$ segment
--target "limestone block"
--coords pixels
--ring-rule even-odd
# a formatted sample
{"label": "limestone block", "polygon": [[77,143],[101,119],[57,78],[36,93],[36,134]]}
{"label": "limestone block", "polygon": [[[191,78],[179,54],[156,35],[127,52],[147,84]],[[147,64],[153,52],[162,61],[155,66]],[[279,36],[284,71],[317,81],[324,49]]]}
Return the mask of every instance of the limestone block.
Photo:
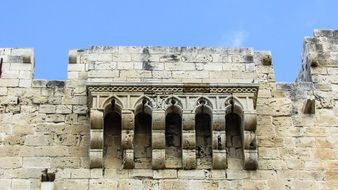
{"label": "limestone block", "polygon": [[156,179],[176,179],[177,177],[177,170],[173,169],[167,169],[163,170],[153,170],[153,178]]}
{"label": "limestone block", "polygon": [[90,168],[102,168],[103,166],[103,150],[101,149],[90,149],[89,153],[90,163]]}
{"label": "limestone block", "polygon": [[122,122],[121,126],[122,124],[122,129],[125,130],[133,130],[134,128],[134,115],[132,111],[128,110],[122,110]]}
{"label": "limestone block", "polygon": [[12,184],[11,188],[14,189],[19,189],[17,190],[24,189],[30,189],[30,180],[28,179],[14,179],[12,180]]}
{"label": "limestone block", "polygon": [[7,93],[8,91],[6,87],[0,87],[0,96],[7,95]]}
{"label": "limestone block", "polygon": [[32,102],[36,104],[43,104],[47,102],[48,101],[48,97],[44,96],[36,96],[38,97],[33,97]]}
{"label": "limestone block", "polygon": [[81,159],[78,157],[55,157],[51,159],[51,167],[54,168],[79,168],[81,164],[80,165]]}
{"label": "limestone block", "polygon": [[56,190],[73,189],[75,189],[88,190],[89,182],[89,180],[87,179],[56,179],[54,182]]}
{"label": "limestone block", "polygon": [[19,71],[4,70],[3,71],[1,75],[1,78],[8,79],[15,79],[19,77]]}
{"label": "limestone block", "polygon": [[212,131],[212,145],[213,149],[217,150],[221,150],[225,148],[226,138],[226,136],[225,131]]}
{"label": "limestone block", "polygon": [[186,170],[195,169],[197,164],[196,159],[196,151],[194,150],[182,150],[182,161],[183,169],[188,169]]}
{"label": "limestone block", "polygon": [[51,166],[51,158],[49,157],[23,157],[23,167],[26,168],[50,168]]}
{"label": "limestone block", "polygon": [[27,87],[25,88],[31,87],[32,81],[33,80],[21,79],[19,81],[19,87]]}
{"label": "limestone block", "polygon": [[90,132],[90,148],[93,149],[102,149],[103,147],[103,129],[91,129]]}
{"label": "limestone block", "polygon": [[212,160],[213,158],[212,165],[213,169],[225,169],[226,167],[226,150],[213,150],[212,155]]}
{"label": "limestone block", "polygon": [[90,118],[91,128],[94,129],[102,129],[103,127],[103,112],[98,110],[91,110],[90,113]]}
{"label": "limestone block", "polygon": [[165,112],[163,111],[155,111],[155,109],[152,113],[152,130],[165,130]]}
{"label": "limestone block", "polygon": [[195,149],[196,143],[196,138],[195,131],[183,131],[182,136],[182,149],[189,149],[191,150]]}
{"label": "limestone block", "polygon": [[211,177],[211,175],[210,171],[206,170],[178,170],[178,178],[187,179],[207,179]]}
{"label": "limestone block", "polygon": [[138,179],[122,179],[124,180],[119,180],[119,182],[118,187],[122,190],[140,190],[142,187],[142,180]]}
{"label": "limestone block", "polygon": [[153,149],[152,152],[152,168],[155,169],[164,169],[165,167],[165,149]]}
{"label": "limestone block", "polygon": [[135,167],[134,156],[134,150],[130,149],[125,149],[127,150],[123,150],[123,168],[126,169],[133,169]]}
{"label": "limestone block", "polygon": [[250,131],[254,131],[256,130],[257,122],[257,116],[255,112],[245,112],[244,114],[244,118],[245,128],[243,129]]}
{"label": "limestone block", "polygon": [[33,69],[33,65],[29,64],[15,63],[11,63],[10,66],[10,70],[15,71],[13,70],[22,71],[31,71]]}
{"label": "limestone block", "polygon": [[4,189],[11,189],[11,179],[0,179],[0,187],[2,187]]}
{"label": "limestone block", "polygon": [[118,77],[120,76],[120,72],[117,70],[90,70],[88,73],[88,78],[111,78]]}
{"label": "limestone block", "polygon": [[244,150],[244,169],[249,170],[256,170],[258,167],[258,157],[257,150]]}
{"label": "limestone block", "polygon": [[67,114],[72,113],[72,105],[56,105],[56,113]]}
{"label": "limestone block", "polygon": [[132,62],[118,62],[117,65],[117,69],[120,70],[132,70],[134,67],[134,63]]}
{"label": "limestone block", "polygon": [[122,130],[121,137],[121,144],[122,148],[127,149],[133,149],[134,145],[134,131],[132,130]]}
{"label": "limestone block", "polygon": [[204,66],[204,70],[211,71],[219,71],[223,69],[223,63],[208,63],[210,64],[205,64]]}
{"label": "limestone block", "polygon": [[173,179],[171,180],[159,180],[159,184],[158,189],[168,190],[189,189],[189,184],[184,180],[179,180]]}
{"label": "limestone block", "polygon": [[244,140],[243,138],[244,145],[244,149],[256,149],[257,147],[256,138],[256,134],[254,132],[250,131],[244,131]]}
{"label": "limestone block", "polygon": [[40,105],[39,108],[39,112],[42,113],[55,113],[56,109],[56,106],[54,105]]}
{"label": "limestone block", "polygon": [[85,71],[85,66],[87,65],[83,64],[68,64],[68,71],[75,71],[73,72],[80,71]]}
{"label": "limestone block", "polygon": [[20,102],[18,102],[18,97],[14,96],[6,96],[4,97],[0,97],[0,105],[16,105]]}
{"label": "limestone block", "polygon": [[237,180],[246,179],[250,176],[248,176],[248,172],[247,172],[243,170],[229,170],[229,168],[226,172],[227,181],[228,180]]}
{"label": "limestone block", "polygon": [[71,169],[71,176],[69,177],[74,178],[90,178],[91,174],[90,176],[90,169],[86,169],[80,168],[82,169]]}
{"label": "limestone block", "polygon": [[75,113],[82,114],[86,114],[88,110],[88,107],[87,106],[75,105],[73,107],[73,112]]}
{"label": "limestone block", "polygon": [[20,157],[0,157],[0,168],[17,168],[22,167],[22,158]]}
{"label": "limestone block", "polygon": [[194,130],[195,128],[195,114],[193,114],[183,113],[182,119],[183,129],[184,130]]}
{"label": "limestone block", "polygon": [[155,149],[164,149],[165,147],[165,130],[153,130],[152,133],[152,148]]}
{"label": "limestone block", "polygon": [[89,189],[105,190],[118,189],[118,181],[110,179],[90,179],[89,182]]}

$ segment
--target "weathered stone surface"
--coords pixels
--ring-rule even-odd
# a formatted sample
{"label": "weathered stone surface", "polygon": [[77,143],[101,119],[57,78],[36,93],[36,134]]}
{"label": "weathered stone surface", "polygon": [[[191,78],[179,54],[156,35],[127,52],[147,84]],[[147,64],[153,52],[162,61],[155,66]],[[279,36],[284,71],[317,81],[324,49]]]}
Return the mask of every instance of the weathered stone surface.
{"label": "weathered stone surface", "polygon": [[[338,184],[338,119],[338,79],[337,75],[338,45],[338,32],[334,30],[316,30],[314,36],[305,39],[301,70],[295,83],[285,84],[275,82],[271,53],[244,48],[228,49],[224,48],[166,47],[92,47],[88,49],[70,50],[67,81],[33,80],[34,57],[32,49],[0,48],[0,57],[4,59],[3,72],[0,81],[0,187],[4,189],[40,189],[42,170],[48,168],[50,173],[55,173],[54,189],[268,189],[335,189]],[[226,113],[238,114],[239,120],[226,120]],[[197,114],[210,115],[210,123],[198,119]],[[178,114],[174,122],[167,122],[169,113]],[[134,119],[138,113],[146,113],[150,118]],[[251,88],[241,87],[258,86],[258,93]],[[116,113],[113,119],[107,113]],[[224,85],[230,88],[215,88]],[[233,125],[237,131],[231,130]]]}

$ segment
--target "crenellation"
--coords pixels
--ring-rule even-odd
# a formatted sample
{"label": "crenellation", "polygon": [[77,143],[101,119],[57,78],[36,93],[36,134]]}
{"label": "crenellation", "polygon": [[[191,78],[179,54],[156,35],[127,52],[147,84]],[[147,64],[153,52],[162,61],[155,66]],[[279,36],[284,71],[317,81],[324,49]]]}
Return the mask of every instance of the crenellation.
{"label": "crenellation", "polygon": [[0,186],[6,189],[38,189],[47,183],[41,181],[42,170],[47,169],[49,173],[55,173],[55,180],[49,183],[56,189],[244,189],[334,189],[337,184],[338,137],[337,122],[337,86],[338,32],[334,30],[315,30],[314,37],[305,37],[301,70],[294,84],[276,83],[271,52],[267,51],[257,51],[251,48],[168,47],[93,46],[87,49],[73,49],[69,51],[68,77],[66,81],[33,80],[34,68],[34,54],[32,49],[1,48],[0,55],[3,61],[0,85]]}

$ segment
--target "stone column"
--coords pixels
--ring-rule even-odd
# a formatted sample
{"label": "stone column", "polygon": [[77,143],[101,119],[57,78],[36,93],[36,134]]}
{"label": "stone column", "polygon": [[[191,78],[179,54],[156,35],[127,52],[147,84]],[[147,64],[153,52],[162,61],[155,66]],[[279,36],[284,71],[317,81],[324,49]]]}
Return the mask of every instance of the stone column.
{"label": "stone column", "polygon": [[93,109],[90,112],[90,120],[91,124],[90,135],[90,147],[89,151],[90,163],[90,168],[102,168],[103,166],[103,112],[99,110]]}
{"label": "stone column", "polygon": [[213,157],[212,162],[213,160],[212,167],[214,169],[225,169],[226,167],[226,154],[225,143],[226,139],[225,126],[225,117],[224,113],[218,113],[214,112],[213,114],[212,125],[212,155]]}
{"label": "stone column", "polygon": [[257,116],[255,111],[249,111],[251,112],[246,111],[245,113],[244,111],[244,124],[243,141],[244,161],[244,169],[249,170],[256,170],[258,167],[258,155],[257,148],[256,135],[255,131],[256,131],[257,120]]}
{"label": "stone column", "polygon": [[190,112],[183,112],[182,117],[183,128],[182,135],[182,161],[183,169],[192,169],[196,168],[196,142],[195,121],[195,115]]}
{"label": "stone column", "polygon": [[122,165],[123,163],[123,168],[127,169],[131,169],[135,167],[134,158],[134,149],[133,151],[134,145],[133,147],[134,139],[134,113],[130,110],[122,110],[121,116],[122,118],[121,129],[122,127],[121,136],[121,144],[123,151],[123,158]]}
{"label": "stone column", "polygon": [[152,168],[155,169],[164,169],[165,167],[165,112],[161,110],[157,110],[152,112]]}

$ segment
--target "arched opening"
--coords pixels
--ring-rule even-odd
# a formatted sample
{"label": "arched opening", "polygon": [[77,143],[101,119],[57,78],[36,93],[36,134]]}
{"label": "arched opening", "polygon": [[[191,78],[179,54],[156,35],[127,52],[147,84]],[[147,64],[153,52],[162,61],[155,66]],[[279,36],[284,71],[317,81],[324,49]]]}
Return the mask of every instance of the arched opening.
{"label": "arched opening", "polygon": [[134,142],[134,150],[135,168],[150,168],[151,166],[151,157],[152,153],[151,140],[151,133],[152,119],[151,115],[143,111],[140,112],[135,115],[135,121]]}
{"label": "arched opening", "polygon": [[241,169],[244,156],[243,151],[242,144],[241,123],[241,118],[238,114],[234,113],[230,113],[226,115],[226,144],[227,156],[228,168],[231,169]]}
{"label": "arched opening", "polygon": [[211,118],[210,114],[206,113],[202,112],[196,114],[195,119],[196,140],[196,151],[197,167],[200,168],[210,169],[212,164],[212,144],[211,123]]}
{"label": "arched opening", "polygon": [[122,159],[121,140],[121,115],[116,111],[112,111],[108,113],[107,113],[104,118],[104,164],[105,168],[120,168],[122,163]]}
{"label": "arched opening", "polygon": [[165,134],[165,143],[166,147],[165,152],[165,164],[166,168],[178,168],[182,166],[182,145],[181,147],[182,141],[182,117],[177,113],[173,112],[166,114],[165,125],[166,123]]}

